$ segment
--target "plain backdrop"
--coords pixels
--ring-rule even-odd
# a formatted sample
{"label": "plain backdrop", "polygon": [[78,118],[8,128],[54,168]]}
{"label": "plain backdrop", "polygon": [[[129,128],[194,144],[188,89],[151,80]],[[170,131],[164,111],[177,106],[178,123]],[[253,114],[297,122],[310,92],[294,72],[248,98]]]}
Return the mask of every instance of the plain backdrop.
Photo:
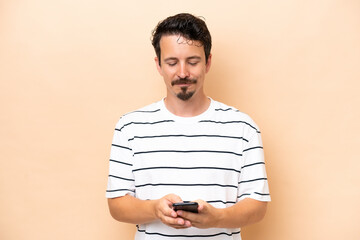
{"label": "plain backdrop", "polygon": [[165,88],[154,64],[155,54],[150,42],[151,31],[160,20],[180,12],[187,12],[204,17],[213,37],[212,66],[206,80],[206,93],[214,99],[235,107],[250,115],[261,128],[272,200],[264,221],[242,230],[244,240],[360,239],[360,172],[359,150],[360,144],[360,2],[356,0],[299,0],[247,1],[243,0],[213,1],[179,1],[157,0],[150,1],[40,0],[0,0],[0,239],[5,240],[96,240],[103,239],[114,240],[133,239],[135,226],[116,222],[109,214],[105,194],[107,179],[109,153],[114,127],[121,115],[165,97]]}

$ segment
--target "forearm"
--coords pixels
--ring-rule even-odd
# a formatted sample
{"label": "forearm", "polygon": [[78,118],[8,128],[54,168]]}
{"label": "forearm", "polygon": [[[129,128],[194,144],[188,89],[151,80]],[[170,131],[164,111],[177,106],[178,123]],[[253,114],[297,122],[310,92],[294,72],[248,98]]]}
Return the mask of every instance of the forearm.
{"label": "forearm", "polygon": [[155,200],[141,200],[136,198],[128,195],[122,197],[116,198],[108,199],[108,203],[110,212],[113,218],[119,221],[128,223],[137,224],[141,224],[153,221],[157,218],[154,210]]}
{"label": "forearm", "polygon": [[219,211],[219,218],[216,225],[220,228],[236,228],[241,227],[258,222],[265,216],[267,206],[267,202],[263,202],[248,198],[245,199],[230,207],[222,209],[218,209]]}

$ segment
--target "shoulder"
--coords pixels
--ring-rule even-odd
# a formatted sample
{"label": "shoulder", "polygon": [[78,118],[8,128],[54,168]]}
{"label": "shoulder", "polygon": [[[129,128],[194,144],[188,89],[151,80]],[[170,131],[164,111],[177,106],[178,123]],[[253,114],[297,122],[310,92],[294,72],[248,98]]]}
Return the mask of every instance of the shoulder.
{"label": "shoulder", "polygon": [[213,100],[214,107],[213,108],[217,121],[233,123],[238,123],[242,124],[246,127],[248,127],[260,133],[260,130],[258,126],[252,118],[247,114],[232,106]]}
{"label": "shoulder", "polygon": [[155,119],[159,117],[159,113],[162,111],[160,101],[153,103],[140,108],[130,112],[126,113],[125,114],[121,116],[116,125],[116,128],[120,128],[125,125],[127,125],[131,123],[145,121],[150,121],[151,119]]}
{"label": "shoulder", "polygon": [[158,102],[153,103],[143,107],[127,113],[122,116],[123,117],[131,118],[148,114],[155,113],[161,110],[160,104],[159,100]]}

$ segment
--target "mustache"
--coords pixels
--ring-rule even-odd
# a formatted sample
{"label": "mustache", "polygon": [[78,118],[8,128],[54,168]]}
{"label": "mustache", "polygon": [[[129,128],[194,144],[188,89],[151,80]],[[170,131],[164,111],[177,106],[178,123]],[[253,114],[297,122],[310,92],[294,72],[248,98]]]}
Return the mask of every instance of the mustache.
{"label": "mustache", "polygon": [[197,79],[181,78],[176,80],[175,80],[171,82],[172,87],[173,86],[179,84],[195,84],[197,83]]}

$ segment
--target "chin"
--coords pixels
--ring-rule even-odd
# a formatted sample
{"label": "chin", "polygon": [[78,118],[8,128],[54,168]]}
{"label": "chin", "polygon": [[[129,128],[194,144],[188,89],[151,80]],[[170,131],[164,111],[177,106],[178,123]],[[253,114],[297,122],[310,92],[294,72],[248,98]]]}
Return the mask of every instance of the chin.
{"label": "chin", "polygon": [[178,98],[183,101],[189,101],[187,100],[191,99],[195,92],[190,92],[184,93],[182,92],[177,94],[177,98]]}

